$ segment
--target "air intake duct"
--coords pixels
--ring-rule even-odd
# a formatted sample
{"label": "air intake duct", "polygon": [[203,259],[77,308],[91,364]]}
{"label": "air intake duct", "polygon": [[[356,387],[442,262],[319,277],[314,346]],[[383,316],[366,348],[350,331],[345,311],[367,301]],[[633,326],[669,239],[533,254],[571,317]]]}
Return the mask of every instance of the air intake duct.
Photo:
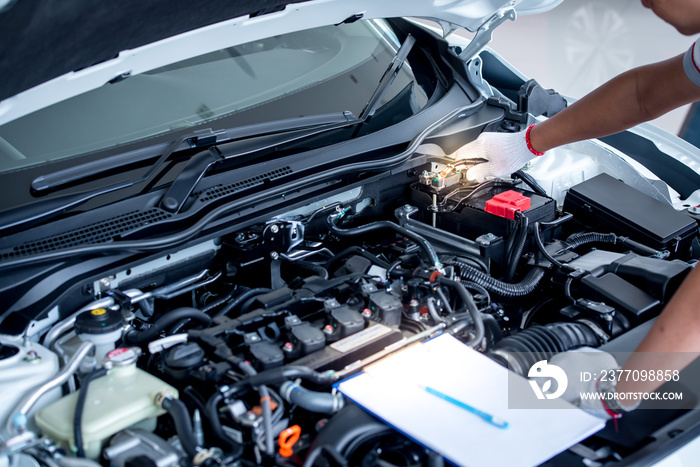
{"label": "air intake duct", "polygon": [[603,342],[602,338],[588,324],[577,322],[571,323],[554,323],[543,326],[535,325],[514,335],[503,339],[497,343],[491,353],[494,358],[502,363],[507,364],[510,369],[519,374],[526,375],[531,366],[541,360],[547,360],[555,354],[586,346],[599,347]]}

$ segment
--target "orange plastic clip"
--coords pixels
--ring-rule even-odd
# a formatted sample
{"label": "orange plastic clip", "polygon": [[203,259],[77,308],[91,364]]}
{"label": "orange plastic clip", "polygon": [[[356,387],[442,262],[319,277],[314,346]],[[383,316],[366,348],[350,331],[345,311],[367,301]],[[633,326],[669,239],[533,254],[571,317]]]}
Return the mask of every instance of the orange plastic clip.
{"label": "orange plastic clip", "polygon": [[280,433],[278,443],[279,441],[279,453],[281,457],[287,458],[291,457],[293,453],[292,447],[298,440],[300,436],[301,430],[300,425],[293,425]]}

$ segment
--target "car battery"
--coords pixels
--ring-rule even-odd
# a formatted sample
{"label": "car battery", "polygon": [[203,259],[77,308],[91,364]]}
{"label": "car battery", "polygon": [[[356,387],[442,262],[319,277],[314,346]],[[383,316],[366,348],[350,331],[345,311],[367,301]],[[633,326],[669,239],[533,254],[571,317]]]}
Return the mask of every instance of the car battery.
{"label": "car battery", "polygon": [[554,221],[556,214],[556,203],[553,199],[514,186],[510,182],[494,181],[485,185],[466,182],[457,183],[451,186],[440,188],[433,187],[419,182],[411,185],[411,203],[420,209],[417,219],[458,235],[474,240],[484,234],[492,234],[504,238],[511,234],[516,225],[515,212],[518,211],[528,218],[529,223]]}
{"label": "car battery", "polygon": [[607,174],[603,173],[570,188],[565,198],[564,210],[574,215],[577,220],[595,229],[605,233],[611,232],[623,236],[627,236],[634,240],[657,250],[667,250],[674,256],[687,252],[698,229],[696,222],[688,216],[675,210],[671,205],[657,200],[631,187]]}

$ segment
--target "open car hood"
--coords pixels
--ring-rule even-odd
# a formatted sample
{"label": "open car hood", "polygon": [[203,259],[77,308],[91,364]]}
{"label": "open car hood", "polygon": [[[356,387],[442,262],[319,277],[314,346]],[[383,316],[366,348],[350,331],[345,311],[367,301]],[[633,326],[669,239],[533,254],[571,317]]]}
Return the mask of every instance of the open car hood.
{"label": "open car hood", "polygon": [[198,2],[193,10],[190,2],[161,0],[146,2],[131,0],[120,2],[91,2],[87,0],[51,0],[39,3],[8,0],[0,2],[0,73],[3,77],[3,84],[0,88],[0,125],[42,108],[99,87],[110,82],[223,48],[275,35],[362,18],[366,19],[409,16],[433,19],[441,22],[446,33],[459,28],[476,31],[483,27],[489,32],[505,19],[515,19],[516,11],[524,14],[544,11],[558,5],[563,0],[409,0],[387,1],[362,0],[350,2],[338,0],[300,1],[290,2],[277,0],[221,2],[211,1]]}

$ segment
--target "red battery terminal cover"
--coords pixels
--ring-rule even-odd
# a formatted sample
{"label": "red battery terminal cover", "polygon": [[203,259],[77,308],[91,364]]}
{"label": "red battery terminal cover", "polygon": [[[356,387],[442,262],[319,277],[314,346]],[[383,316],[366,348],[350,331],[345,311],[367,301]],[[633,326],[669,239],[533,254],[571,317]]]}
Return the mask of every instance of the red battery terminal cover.
{"label": "red battery terminal cover", "polygon": [[509,190],[496,195],[485,203],[485,211],[492,214],[508,219],[514,219],[516,211],[522,212],[531,208],[531,199],[528,197],[520,193],[513,190]]}

